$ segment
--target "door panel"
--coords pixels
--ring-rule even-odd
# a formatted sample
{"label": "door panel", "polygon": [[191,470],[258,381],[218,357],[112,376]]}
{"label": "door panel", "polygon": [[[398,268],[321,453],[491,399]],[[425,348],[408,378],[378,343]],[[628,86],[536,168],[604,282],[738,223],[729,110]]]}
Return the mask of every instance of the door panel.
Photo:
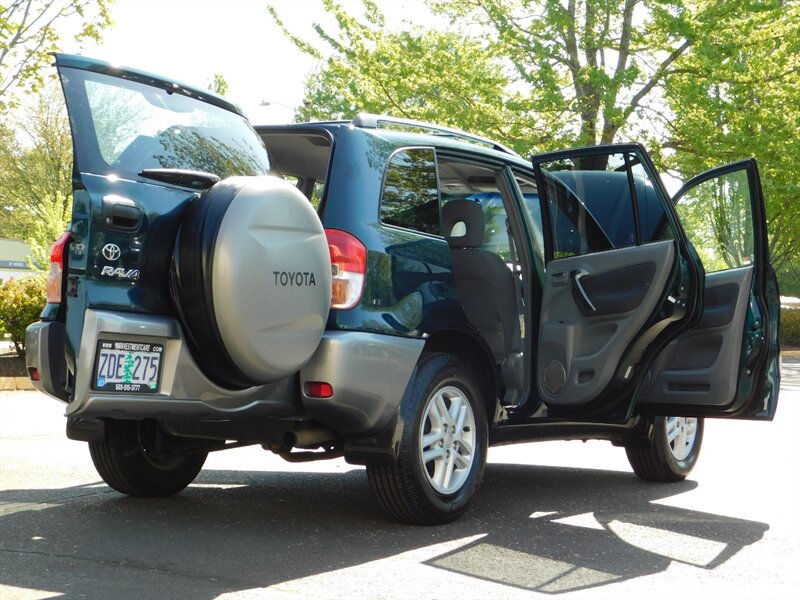
{"label": "door panel", "polygon": [[532,157],[540,200],[544,238],[545,266],[536,363],[532,369],[535,393],[554,415],[622,422],[632,414],[636,391],[657,351],[698,321],[703,280],[700,260],[683,234],[677,214],[646,152],[637,144],[616,144],[543,154]]}
{"label": "door panel", "polygon": [[[646,262],[626,266],[599,274],[579,270],[570,272],[573,278],[572,297],[584,316],[593,317],[626,313],[642,305],[656,275],[657,266],[655,262]],[[552,267],[559,268],[557,261]]]}
{"label": "door panel", "polygon": [[[669,241],[554,260],[549,263],[544,289],[541,317],[538,365],[539,394],[551,405],[579,405],[594,400],[612,380],[619,364],[634,335],[642,329],[658,305],[671,271],[666,265],[672,265],[675,259],[674,243]],[[586,274],[576,281],[576,273]]]}
{"label": "door panel", "polygon": [[734,375],[738,370],[743,332],[744,320],[748,305],[753,272],[752,266],[709,273],[706,277],[704,312],[700,323],[671,343],[652,366],[650,381],[640,394],[639,403],[672,403],[726,406],[731,403],[736,392],[737,379]]}
{"label": "door panel", "polygon": [[705,308],[700,322],[672,343],[652,367],[652,384],[643,386],[639,400],[640,410],[651,414],[759,419],[771,419],[775,414],[780,379],[777,338],[779,301],[774,273],[769,262],[764,205],[756,161],[752,159],[714,169],[693,179],[676,195],[675,203],[686,233],[701,255],[706,269]]}

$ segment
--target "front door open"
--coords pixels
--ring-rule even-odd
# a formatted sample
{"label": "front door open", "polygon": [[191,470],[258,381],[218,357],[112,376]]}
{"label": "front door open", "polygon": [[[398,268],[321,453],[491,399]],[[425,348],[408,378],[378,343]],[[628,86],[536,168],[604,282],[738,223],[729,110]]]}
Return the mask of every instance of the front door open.
{"label": "front door open", "polygon": [[771,419],[776,411],[779,380],[777,333],[778,327],[779,301],[775,274],[769,262],[763,199],[756,161],[751,159],[708,171],[688,182],[674,198],[685,231],[701,255],[706,272],[703,316],[699,323],[676,339],[660,354],[638,399],[641,411],[653,414],[670,415]]}

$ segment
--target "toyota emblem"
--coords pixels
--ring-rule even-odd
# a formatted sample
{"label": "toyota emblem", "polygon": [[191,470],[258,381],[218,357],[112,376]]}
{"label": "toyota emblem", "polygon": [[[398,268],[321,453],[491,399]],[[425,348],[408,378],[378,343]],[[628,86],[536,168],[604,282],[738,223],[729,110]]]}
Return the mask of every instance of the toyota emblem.
{"label": "toyota emblem", "polygon": [[112,261],[119,259],[121,252],[120,248],[115,244],[109,243],[102,247],[102,253],[105,258]]}

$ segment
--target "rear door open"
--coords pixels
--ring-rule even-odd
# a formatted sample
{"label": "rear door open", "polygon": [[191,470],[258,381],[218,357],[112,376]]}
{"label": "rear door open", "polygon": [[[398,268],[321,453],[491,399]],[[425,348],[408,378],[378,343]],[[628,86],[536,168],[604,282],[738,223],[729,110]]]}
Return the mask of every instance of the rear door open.
{"label": "rear door open", "polygon": [[636,391],[647,375],[647,365],[658,350],[694,324],[698,320],[703,289],[702,264],[682,232],[678,218],[646,152],[640,145],[624,144],[580,149],[534,156],[532,160],[538,182],[544,230],[545,271],[535,378],[538,394],[548,406],[550,413],[584,419],[624,420],[631,414]]}

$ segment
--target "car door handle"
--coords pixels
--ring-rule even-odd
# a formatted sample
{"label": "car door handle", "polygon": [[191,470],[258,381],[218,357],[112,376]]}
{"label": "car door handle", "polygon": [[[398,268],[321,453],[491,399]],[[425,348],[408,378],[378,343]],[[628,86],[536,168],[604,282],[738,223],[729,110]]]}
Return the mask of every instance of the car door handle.
{"label": "car door handle", "polygon": [[588,271],[581,269],[572,270],[570,275],[572,284],[577,291],[590,312],[596,312],[597,309],[591,301],[588,295],[580,281],[583,277],[589,275]]}
{"label": "car door handle", "polygon": [[134,230],[138,228],[141,222],[143,214],[142,210],[134,201],[120,196],[112,195],[105,195],[102,200],[102,216],[106,224],[117,229],[128,230]]}

